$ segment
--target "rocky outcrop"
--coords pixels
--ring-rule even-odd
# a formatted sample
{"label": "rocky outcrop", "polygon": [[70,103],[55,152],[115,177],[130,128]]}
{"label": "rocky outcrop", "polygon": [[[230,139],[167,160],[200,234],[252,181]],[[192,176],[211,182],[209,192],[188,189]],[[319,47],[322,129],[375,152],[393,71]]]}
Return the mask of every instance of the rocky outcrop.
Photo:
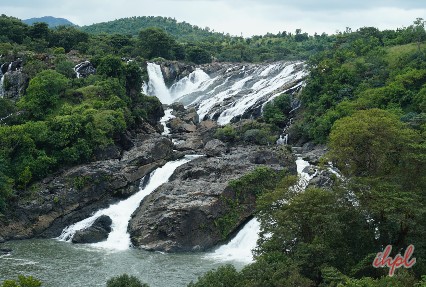
{"label": "rocky outcrop", "polygon": [[89,76],[89,75],[96,74],[96,70],[90,61],[85,61],[78,64],[74,67],[74,71],[75,71],[78,78],[85,78]]}
{"label": "rocky outcrop", "polygon": [[214,138],[214,134],[217,128],[216,122],[209,120],[199,122],[198,114],[194,108],[185,109],[182,103],[173,103],[170,107],[173,111],[174,118],[170,120],[167,124],[172,133],[173,142],[175,143],[175,149],[184,152],[189,152],[191,151],[199,153],[204,153],[203,149],[206,143]]}
{"label": "rocky outcrop", "polygon": [[109,216],[103,215],[94,221],[94,222],[89,228],[82,230],[77,231],[74,235],[72,239],[72,243],[95,243],[103,241],[107,239],[108,235],[111,231],[112,220]]}
{"label": "rocky outcrop", "polygon": [[193,65],[189,65],[181,62],[173,61],[166,61],[160,63],[161,69],[165,82],[169,86],[175,82],[179,81],[182,78],[188,75],[196,69]]}
{"label": "rocky outcrop", "polygon": [[205,148],[204,146],[204,151],[207,156],[212,157],[216,156],[220,156],[225,153],[227,148],[225,144],[221,141],[217,139],[213,139],[206,143]]}
{"label": "rocky outcrop", "polygon": [[19,100],[20,97],[24,92],[28,84],[28,76],[22,72],[22,60],[18,59],[18,60],[2,64],[0,68],[0,76],[1,80],[0,85],[0,97],[11,100],[15,101]]}
{"label": "rocky outcrop", "polygon": [[224,235],[219,223],[233,210],[229,202],[238,200],[240,204],[237,216],[227,227],[231,232],[235,230],[253,214],[255,207],[255,196],[250,194],[238,195],[228,186],[231,180],[239,178],[259,166],[259,158],[264,156],[265,160],[261,164],[276,169],[288,168],[295,174],[295,167],[293,158],[283,149],[276,147],[245,146],[232,149],[221,157],[201,157],[178,168],[168,182],[146,197],[133,215],[128,227],[133,245],[146,249],[175,252],[184,251],[205,250],[224,240]]}
{"label": "rocky outcrop", "polygon": [[157,134],[141,135],[133,140],[133,147],[128,151],[124,151],[121,158],[104,160],[71,168],[63,172],[45,179],[29,188],[32,192],[27,195],[22,191],[19,201],[14,203],[9,209],[9,214],[0,220],[0,236],[6,240],[36,237],[54,237],[59,236],[63,228],[71,224],[86,218],[95,211],[130,195],[138,191],[140,179],[175,156],[173,152],[173,145],[170,140]]}

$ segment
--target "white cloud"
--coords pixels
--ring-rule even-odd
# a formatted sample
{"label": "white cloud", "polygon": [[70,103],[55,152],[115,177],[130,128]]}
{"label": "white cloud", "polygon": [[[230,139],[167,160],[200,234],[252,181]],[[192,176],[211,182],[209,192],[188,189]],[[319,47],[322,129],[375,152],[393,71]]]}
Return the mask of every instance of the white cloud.
{"label": "white cloud", "polygon": [[310,33],[320,32],[332,33],[350,26],[353,30],[365,26],[373,26],[383,29],[394,29],[409,25],[418,17],[426,17],[426,7],[418,0],[379,0],[375,1],[311,0],[166,0],[124,0],[120,1],[104,0],[75,0],[71,1],[49,0],[3,0],[0,4],[0,12],[23,19],[32,17],[51,16],[66,18],[79,25],[85,25],[133,16],[162,16],[171,17],[202,27],[208,26],[216,31],[238,35],[242,33],[246,36],[271,32],[275,33],[284,30],[293,32],[298,28]]}

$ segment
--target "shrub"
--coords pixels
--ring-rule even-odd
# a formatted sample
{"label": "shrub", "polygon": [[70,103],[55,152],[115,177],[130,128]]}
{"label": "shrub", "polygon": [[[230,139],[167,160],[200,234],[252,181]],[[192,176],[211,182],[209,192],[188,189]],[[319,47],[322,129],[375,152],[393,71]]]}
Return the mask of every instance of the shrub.
{"label": "shrub", "polygon": [[144,283],[143,283],[138,279],[136,277],[127,275],[128,274],[122,274],[124,275],[117,276],[112,278],[107,281],[106,286],[109,287],[148,287],[150,286]]}

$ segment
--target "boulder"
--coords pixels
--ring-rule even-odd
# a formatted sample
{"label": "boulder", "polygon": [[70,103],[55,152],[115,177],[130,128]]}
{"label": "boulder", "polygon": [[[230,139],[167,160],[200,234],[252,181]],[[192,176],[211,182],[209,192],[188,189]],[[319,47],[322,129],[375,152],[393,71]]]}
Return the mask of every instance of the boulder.
{"label": "boulder", "polygon": [[15,101],[19,100],[20,97],[24,92],[27,86],[28,82],[28,76],[19,69],[20,70],[13,70],[9,71],[4,74],[3,85],[2,97]]}
{"label": "boulder", "polygon": [[106,240],[111,230],[112,221],[110,217],[105,215],[102,215],[94,221],[94,222],[89,228],[82,230],[76,232],[73,237],[72,240],[73,243],[95,243]]}
{"label": "boulder", "polygon": [[85,78],[89,76],[89,75],[96,74],[96,70],[90,61],[85,61],[78,64],[74,67],[74,71],[75,71],[78,78]]}
{"label": "boulder", "polygon": [[[196,159],[177,168],[168,183],[162,185],[149,195],[145,197],[141,204],[132,216],[128,226],[128,230],[133,244],[144,249],[172,252],[198,251],[208,249],[225,240],[253,215],[255,208],[255,196],[251,194],[236,194],[228,185],[231,180],[237,179],[251,171],[258,165],[250,160],[250,154],[261,152],[271,147],[263,147],[247,146],[232,149],[222,157],[203,157]],[[266,166],[279,170],[285,167],[295,173],[295,165],[293,157],[290,161],[282,160],[281,152],[274,146],[272,150],[276,158],[280,159],[279,164],[271,164]],[[223,220],[233,209],[229,202],[239,202],[238,216],[226,225],[228,233],[224,234]]]}
{"label": "boulder", "polygon": [[12,249],[8,248],[0,248],[0,254],[10,254],[12,251]]}
{"label": "boulder", "polygon": [[171,119],[167,124],[170,129],[172,133],[178,133],[187,132],[187,133],[191,132],[195,132],[197,129],[196,125],[192,123],[187,123],[178,117]]}
{"label": "boulder", "polygon": [[[37,198],[31,201],[24,199],[12,203],[6,215],[7,221],[0,220],[0,235],[4,240],[21,239],[36,237],[50,238],[59,236],[65,227],[88,217],[95,212],[133,194],[139,190],[140,180],[155,169],[163,165],[169,160],[174,159],[173,145],[170,140],[157,134],[150,134],[131,138],[131,148],[127,151],[122,151],[121,159],[102,160],[74,167],[46,178],[32,187],[36,192]],[[111,155],[116,155],[113,151]]]}
{"label": "boulder", "polygon": [[212,157],[216,156],[220,156],[226,152],[227,148],[225,144],[221,141],[217,139],[213,139],[206,143],[205,148],[204,146],[204,151],[207,156]]}

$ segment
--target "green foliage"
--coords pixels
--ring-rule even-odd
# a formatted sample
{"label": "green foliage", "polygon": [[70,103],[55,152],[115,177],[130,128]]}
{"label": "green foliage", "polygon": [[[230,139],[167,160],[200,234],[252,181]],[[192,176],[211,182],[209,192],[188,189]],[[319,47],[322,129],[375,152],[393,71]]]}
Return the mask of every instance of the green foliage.
{"label": "green foliage", "polygon": [[226,142],[231,142],[231,143],[236,141],[238,137],[237,132],[233,125],[229,124],[228,124],[223,127],[216,130],[215,134],[215,138],[219,139]]}
{"label": "green foliage", "polygon": [[151,59],[157,57],[161,57],[171,59],[173,59],[172,49],[176,44],[174,39],[163,30],[158,28],[148,28],[140,31],[139,34],[140,46],[142,53],[146,58]]}
{"label": "green foliage", "polygon": [[101,59],[99,64],[97,67],[97,73],[101,75],[104,75],[108,77],[112,77],[119,78],[123,77],[124,71],[124,66],[120,58],[115,56],[107,55]]}
{"label": "green foliage", "polygon": [[217,270],[210,271],[205,274],[201,277],[200,277],[196,283],[191,282],[187,287],[213,287],[224,286],[228,287],[243,286],[239,284],[243,278],[236,270],[234,266],[230,265],[220,266]]}
{"label": "green foliage", "polygon": [[220,231],[223,239],[226,239],[241,219],[240,215],[244,208],[248,198],[257,197],[269,190],[273,189],[283,176],[285,175],[286,171],[276,171],[267,167],[261,166],[249,173],[235,180],[229,182],[228,187],[233,191],[234,196],[230,197],[224,196],[221,199],[229,209],[225,214],[215,220],[216,225]]}
{"label": "green foliage", "polygon": [[196,46],[191,46],[187,48],[187,52],[186,50],[188,60],[195,63],[196,64],[201,64],[210,63],[212,59],[210,53],[206,50],[200,47]]}
{"label": "green foliage", "polygon": [[274,144],[278,137],[279,129],[275,125],[263,123],[259,121],[251,120],[244,120],[234,124],[229,124],[221,128],[217,129],[215,133],[215,137],[223,141],[231,143],[244,142],[244,143],[262,145]]}
{"label": "green foliage", "polygon": [[122,274],[124,275],[117,276],[112,278],[107,281],[106,286],[109,287],[148,287],[150,286],[144,283],[143,283],[138,279],[134,276],[130,276],[126,274]]}
{"label": "green foliage", "polygon": [[42,286],[42,283],[38,280],[34,278],[31,276],[27,276],[19,275],[18,277],[18,281],[12,280],[6,280],[2,283],[1,287],[38,287]]}
{"label": "green foliage", "polygon": [[27,89],[25,96],[21,98],[20,102],[18,104],[19,108],[26,109],[32,119],[41,119],[54,110],[59,103],[60,95],[65,89],[68,83],[65,77],[57,72],[52,70],[46,70],[41,72],[31,80]]}
{"label": "green foliage", "polygon": [[331,150],[330,157],[346,174],[360,176],[382,176],[401,171],[397,168],[407,150],[403,150],[415,141],[415,134],[403,125],[398,118],[389,112],[377,109],[372,109],[355,112],[352,116],[343,118],[336,121],[330,134],[330,146]]}
{"label": "green foliage", "polygon": [[291,110],[291,96],[287,94],[282,94],[266,104],[265,104],[262,115],[264,119],[267,123],[273,124],[282,128],[285,126],[285,123],[289,113]]}

